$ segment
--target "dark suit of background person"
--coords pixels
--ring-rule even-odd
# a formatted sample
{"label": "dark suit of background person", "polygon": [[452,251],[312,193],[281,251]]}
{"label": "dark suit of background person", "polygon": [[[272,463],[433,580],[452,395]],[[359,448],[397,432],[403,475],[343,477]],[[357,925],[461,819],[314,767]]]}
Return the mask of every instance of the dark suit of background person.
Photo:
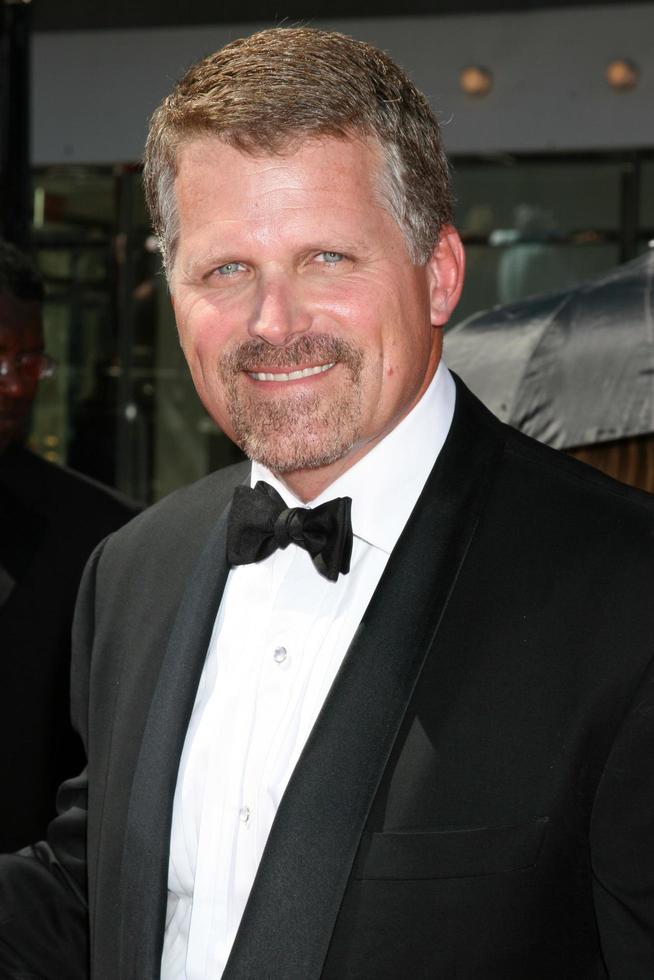
{"label": "dark suit of background person", "polygon": [[0,601],[0,772],[3,804],[0,810],[0,850],[13,850],[45,835],[48,822],[55,816],[55,792],[62,780],[85,765],[83,747],[70,722],[70,636],[75,599],[85,562],[98,542],[137,513],[137,508],[81,475],[49,463],[20,446],[13,446],[0,455],[0,564],[11,578]]}
{"label": "dark suit of background person", "polygon": [[[654,502],[648,498],[503,426],[459,383],[450,433],[391,555],[282,797],[225,972],[226,980],[649,980],[654,976]],[[87,927],[93,980],[157,980],[165,925],[172,808],[182,747],[227,577],[226,529],[233,489],[249,479],[243,463],[174,493],[104,541],[87,565],[75,619],[72,707],[88,756],[88,773],[65,783],[47,842],[0,860],[0,977],[79,980],[87,975]],[[410,259],[406,234],[378,197],[375,148],[357,139],[305,141],[286,155],[246,155],[215,135],[183,154],[176,180],[179,232],[172,292],[181,339],[196,382],[220,422],[225,388],[230,380],[262,409],[304,407],[279,377],[272,398],[256,387],[267,368],[309,367],[298,389],[325,403],[367,400],[355,447],[384,438],[377,410],[401,378],[404,409],[412,402],[406,387],[416,364],[432,378],[440,353],[440,331],[459,295],[463,260],[458,236],[447,222],[423,265]],[[261,88],[262,68],[271,82],[270,108],[277,120],[279,94],[269,59],[307,73],[321,113],[334,54],[355,46],[351,62],[381,65],[385,79],[398,72],[381,54],[341,36],[293,28],[239,40],[186,75],[183,91],[239,58],[244,46],[258,68],[249,77],[257,113],[268,91]],[[308,501],[334,481],[334,470],[317,463],[284,472]],[[375,68],[370,101],[383,119],[423,99],[403,81],[398,98],[380,98],[381,74]],[[367,305],[345,302],[362,287],[355,270],[381,254],[384,294],[380,307],[374,276]],[[342,259],[342,227],[364,238],[338,290],[322,262]],[[280,316],[244,327],[241,304],[271,275],[265,298]],[[357,385],[341,349],[330,374],[330,334],[355,346],[365,364]],[[206,251],[205,232],[222,220],[206,277],[192,267]],[[273,351],[273,332],[296,327],[304,345]],[[255,330],[269,332],[253,360],[237,361]],[[322,434],[311,398],[299,433]],[[285,453],[297,417],[288,412],[282,438],[271,447]],[[316,315],[329,325],[320,342],[311,335]],[[207,393],[219,363],[228,381]],[[322,239],[321,218],[330,219],[335,242]],[[352,443],[336,461],[354,464]]]}
{"label": "dark suit of background person", "polygon": [[22,445],[38,383],[38,369],[28,376],[18,365],[21,359],[39,357],[43,346],[41,303],[44,289],[29,261],[10,245],[0,241],[0,351],[5,373],[0,378],[0,781],[3,789],[0,810],[0,851],[13,850],[44,835],[49,821],[55,816],[55,793],[60,781],[85,765],[83,747],[70,722],[69,682],[70,666],[70,634],[76,593],[84,566],[95,544],[138,512],[132,504],[84,477],[37,457]]}

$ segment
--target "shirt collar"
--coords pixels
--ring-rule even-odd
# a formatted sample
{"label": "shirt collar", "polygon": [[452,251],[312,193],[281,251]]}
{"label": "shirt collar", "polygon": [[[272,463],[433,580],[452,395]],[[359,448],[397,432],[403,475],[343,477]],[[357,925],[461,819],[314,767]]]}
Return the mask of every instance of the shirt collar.
{"label": "shirt collar", "polygon": [[453,416],[456,393],[453,378],[442,360],[434,377],[420,400],[407,416],[377,445],[308,504],[303,503],[276,477],[265,467],[254,461],[252,466],[251,486],[263,479],[274,487],[289,507],[304,506],[314,507],[332,498],[347,496],[352,497],[352,525],[354,535],[390,554],[400,535],[447,437]]}

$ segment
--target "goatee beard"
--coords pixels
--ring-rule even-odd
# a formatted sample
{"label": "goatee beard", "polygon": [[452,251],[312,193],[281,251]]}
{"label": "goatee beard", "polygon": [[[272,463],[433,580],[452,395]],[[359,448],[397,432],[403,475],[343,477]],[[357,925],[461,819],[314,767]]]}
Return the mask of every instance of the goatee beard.
{"label": "goatee beard", "polygon": [[[227,409],[237,442],[249,458],[258,461],[277,474],[329,465],[347,454],[358,439],[361,422],[360,384],[364,361],[363,353],[350,342],[327,335],[302,336],[289,347],[275,347],[260,339],[246,342],[220,357],[219,372],[225,391]],[[300,368],[333,363],[342,376],[336,389],[333,380],[325,378],[325,390],[311,393],[289,386],[289,392],[273,397],[249,387],[243,372]]]}

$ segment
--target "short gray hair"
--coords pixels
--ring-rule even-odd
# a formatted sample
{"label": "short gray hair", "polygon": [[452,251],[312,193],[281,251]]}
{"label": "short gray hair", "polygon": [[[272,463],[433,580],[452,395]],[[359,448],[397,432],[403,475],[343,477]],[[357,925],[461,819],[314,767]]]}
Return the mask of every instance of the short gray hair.
{"label": "short gray hair", "polygon": [[379,147],[384,164],[378,175],[380,198],[403,231],[414,263],[425,263],[438,240],[442,226],[452,221],[453,204],[449,168],[441,142],[439,125],[424,95],[386,54],[368,44],[339,33],[303,27],[269,29],[232,42],[190,68],[152,116],[145,152],[144,183],[153,226],[168,272],[174,263],[179,227],[174,185],[177,172],[177,151],[181,144],[212,135],[245,153],[284,153],[305,139],[324,137],[347,139],[362,137]]}

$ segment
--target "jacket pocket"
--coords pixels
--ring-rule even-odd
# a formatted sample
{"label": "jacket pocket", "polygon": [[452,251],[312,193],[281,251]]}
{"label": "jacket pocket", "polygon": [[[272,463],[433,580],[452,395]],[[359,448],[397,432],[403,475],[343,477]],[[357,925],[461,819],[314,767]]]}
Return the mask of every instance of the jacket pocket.
{"label": "jacket pocket", "polygon": [[526,869],[535,866],[542,845],[549,818],[543,817],[531,822],[517,825],[474,828],[364,834],[353,876],[358,879],[403,879],[408,880],[450,878],[487,875]]}

